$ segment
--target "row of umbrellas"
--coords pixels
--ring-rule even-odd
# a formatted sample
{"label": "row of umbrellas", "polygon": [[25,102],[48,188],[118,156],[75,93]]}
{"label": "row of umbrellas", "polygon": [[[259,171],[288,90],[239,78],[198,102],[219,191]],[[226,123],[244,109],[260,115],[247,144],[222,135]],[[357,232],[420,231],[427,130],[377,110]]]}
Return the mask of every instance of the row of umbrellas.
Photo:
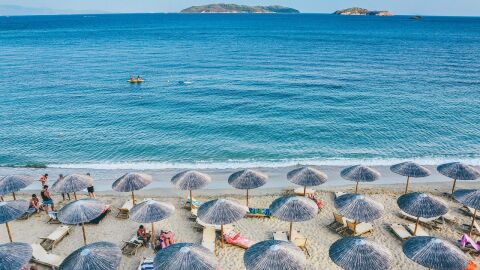
{"label": "row of umbrellas", "polygon": [[[382,270],[390,268],[391,253],[381,245],[372,240],[359,237],[346,237],[338,240],[329,247],[329,256],[334,263],[346,270]],[[413,261],[427,268],[443,270],[462,270],[466,268],[469,260],[465,254],[451,243],[438,238],[427,236],[411,237],[403,243],[402,249],[405,255]],[[243,261],[247,270],[300,270],[306,268],[306,259],[304,253],[297,247],[290,242],[274,240],[265,240],[257,243],[248,248],[244,254]],[[213,270],[218,269],[218,262],[214,254],[209,250],[201,245],[190,243],[177,243],[157,252],[153,261],[153,270]],[[75,270],[87,269],[92,270],[106,270],[115,269],[119,266],[121,258],[121,249],[113,243],[102,241],[83,246],[67,256],[60,266],[60,270],[64,269]],[[24,243],[9,243],[0,245],[0,270],[10,270],[19,269],[30,260],[32,253],[31,245]]]}

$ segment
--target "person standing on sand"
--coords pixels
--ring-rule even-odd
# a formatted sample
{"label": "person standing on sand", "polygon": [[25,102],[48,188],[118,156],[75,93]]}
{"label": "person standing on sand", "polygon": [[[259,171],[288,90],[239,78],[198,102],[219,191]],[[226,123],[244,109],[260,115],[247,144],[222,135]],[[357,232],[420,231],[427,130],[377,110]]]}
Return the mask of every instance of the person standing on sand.
{"label": "person standing on sand", "polygon": [[[92,179],[92,185],[88,187],[87,188],[89,198],[95,198],[94,190],[93,181]],[[85,175],[91,176],[90,173],[88,173]]]}
{"label": "person standing on sand", "polygon": [[48,189],[48,185],[45,185],[43,188],[42,192],[41,190],[41,195],[43,202],[43,203],[45,206],[45,210],[48,216],[48,205],[51,205],[51,210],[54,211],[54,203],[49,193]]}
{"label": "person standing on sand", "polygon": [[40,182],[42,187],[45,186],[48,179],[48,175],[46,172],[45,174],[40,176],[39,181]]}
{"label": "person standing on sand", "polygon": [[[70,196],[69,193],[65,193],[61,193],[63,200],[64,202],[65,200],[65,194],[67,195],[68,199],[69,200],[70,200]],[[59,174],[58,180],[56,181],[59,181],[64,178],[63,174]]]}

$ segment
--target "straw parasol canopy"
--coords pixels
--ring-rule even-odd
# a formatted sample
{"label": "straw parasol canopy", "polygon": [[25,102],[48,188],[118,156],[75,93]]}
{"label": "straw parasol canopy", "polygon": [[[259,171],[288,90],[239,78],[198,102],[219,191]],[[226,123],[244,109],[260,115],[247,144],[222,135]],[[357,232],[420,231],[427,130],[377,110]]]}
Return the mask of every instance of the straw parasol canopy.
{"label": "straw parasol canopy", "polygon": [[86,238],[84,224],[100,216],[106,209],[106,205],[102,202],[96,199],[91,199],[87,198],[71,202],[58,211],[58,219],[61,223],[74,225],[81,224],[82,228],[84,244],[86,245]]}
{"label": "straw parasol canopy", "polygon": [[413,261],[427,268],[439,270],[462,270],[466,268],[469,260],[465,254],[457,247],[447,241],[433,237],[427,236],[416,236],[418,237],[413,237],[405,241],[402,248],[405,255]]}
{"label": "straw parasol canopy", "polygon": [[253,170],[247,169],[243,170],[233,173],[228,179],[228,183],[232,186],[238,189],[242,189],[246,190],[246,204],[248,208],[249,202],[249,189],[254,189],[265,185],[268,179],[268,176],[260,172]]}
{"label": "straw parasol canopy", "polygon": [[34,182],[34,178],[28,175],[10,175],[5,177],[0,180],[0,195],[4,195],[8,193],[12,193],[14,201],[15,200],[16,200],[15,192],[16,192],[26,187]]}
{"label": "straw parasol canopy", "polygon": [[216,270],[218,266],[217,258],[215,256],[211,251],[201,245],[190,243],[179,243],[168,246],[168,247],[157,252],[154,259],[154,270]]}
{"label": "straw parasol canopy", "polygon": [[0,244],[0,270],[19,270],[24,265],[28,263],[32,257],[32,249],[30,245],[25,243],[14,242],[16,243],[12,243]]}
{"label": "straw parasol canopy", "polygon": [[379,172],[369,167],[361,165],[353,165],[355,166],[348,167],[342,170],[341,173],[341,177],[347,180],[348,180],[356,182],[355,193],[358,193],[358,188],[359,182],[372,182],[378,180],[381,176]]}
{"label": "straw parasol canopy", "polygon": [[381,204],[363,195],[355,194],[345,194],[341,196],[334,200],[334,205],[338,212],[348,219],[354,220],[354,227],[353,232],[355,235],[355,231],[357,222],[369,222],[377,219],[381,217],[383,213],[384,206]]}
{"label": "straw parasol canopy", "polygon": [[244,254],[244,264],[247,270],[268,270],[272,269],[279,270],[305,270],[306,262],[305,254],[298,247],[291,243],[286,241],[272,240],[267,240],[256,243],[249,248]]}
{"label": "straw parasol canopy", "polygon": [[477,169],[472,166],[463,163],[457,162],[451,162],[453,163],[448,163],[437,166],[437,171],[447,177],[454,179],[451,195],[452,193],[452,196],[455,189],[456,181],[459,180],[475,180],[480,177],[480,173]]}
{"label": "straw parasol canopy", "polygon": [[407,161],[408,162],[404,162],[391,166],[390,169],[391,171],[400,175],[407,176],[407,180],[406,184],[405,193],[409,192],[408,191],[410,177],[418,178],[430,176],[431,172],[426,168],[416,163]]}
{"label": "straw parasol canopy", "polygon": [[172,204],[163,202],[159,202],[152,200],[148,200],[134,206],[129,212],[130,219],[136,222],[141,223],[151,223],[152,231],[152,235],[151,239],[153,244],[155,240],[154,233],[154,222],[160,221],[167,218],[173,214],[175,210],[175,208]]}
{"label": "straw parasol canopy", "polygon": [[60,193],[69,193],[73,192],[74,194],[75,200],[77,200],[76,193],[77,192],[83,190],[92,185],[93,185],[93,181],[92,177],[88,175],[76,174],[71,174],[59,179],[52,185],[52,189],[57,192]]}
{"label": "straw parasol canopy", "polygon": [[22,215],[27,211],[29,206],[29,202],[24,200],[16,200],[14,201],[1,201],[0,204],[0,224],[5,223],[8,235],[10,242],[13,242],[10,229],[8,223],[9,222],[16,219]]}
{"label": "straw parasol canopy", "polygon": [[358,237],[346,237],[338,240],[331,245],[329,251],[329,256],[333,262],[343,269],[348,270],[380,270],[389,269],[391,254],[386,248],[369,239]]}
{"label": "straw parasol canopy", "polygon": [[306,188],[309,186],[317,186],[322,184],[326,182],[328,178],[326,174],[317,169],[313,167],[308,166],[304,166],[293,170],[287,173],[287,179],[293,183],[304,187],[304,197],[306,193]]}
{"label": "straw parasol canopy", "polygon": [[190,209],[193,205],[193,201],[192,190],[200,189],[204,187],[211,182],[211,177],[207,174],[203,173],[193,170],[187,170],[189,171],[184,171],[177,174],[172,177],[171,183],[181,190],[189,190],[190,202]]}
{"label": "straw parasol canopy", "polygon": [[122,253],[119,247],[113,243],[107,242],[101,241],[103,242],[97,242],[86,245],[76,250],[63,260],[59,268],[61,270],[106,270],[117,269],[121,259]]}
{"label": "straw parasol canopy", "polygon": [[417,218],[413,235],[416,235],[416,233],[419,222],[420,217],[425,218],[429,218],[438,217],[444,215],[448,212],[448,205],[444,201],[440,199],[424,193],[416,192],[405,194],[398,198],[397,203],[400,209],[401,209],[408,214],[417,217]]}
{"label": "straw parasol canopy", "polygon": [[205,223],[210,224],[217,225],[221,225],[221,229],[222,249],[224,244],[224,237],[223,226],[237,221],[241,219],[247,214],[248,208],[245,207],[236,202],[224,199],[217,199],[206,202],[199,207],[197,214],[199,219]]}
{"label": "straw parasol canopy", "polygon": [[318,207],[315,202],[308,198],[297,196],[285,196],[277,198],[273,201],[269,207],[271,214],[280,220],[290,222],[289,236],[291,237],[292,233],[293,222],[301,222],[306,221],[312,219],[317,215],[318,211]]}
{"label": "straw parasol canopy", "polygon": [[468,207],[474,208],[475,209],[473,214],[472,221],[469,232],[469,235],[471,235],[476,217],[477,210],[480,210],[480,190],[474,189],[459,189],[461,190],[457,190],[453,193],[453,197],[459,202],[463,204]]}
{"label": "straw parasol canopy", "polygon": [[153,182],[152,176],[142,173],[127,173],[122,176],[115,181],[112,185],[112,189],[119,192],[131,192],[133,204],[135,204],[135,200],[134,191],[139,190]]}

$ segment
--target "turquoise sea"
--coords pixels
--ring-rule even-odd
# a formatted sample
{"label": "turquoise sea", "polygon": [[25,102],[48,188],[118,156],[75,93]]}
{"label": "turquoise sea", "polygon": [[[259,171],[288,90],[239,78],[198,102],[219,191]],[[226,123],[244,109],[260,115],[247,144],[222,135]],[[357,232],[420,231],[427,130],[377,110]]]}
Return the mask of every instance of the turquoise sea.
{"label": "turquoise sea", "polygon": [[[0,121],[0,166],[44,166],[108,168],[162,168],[195,167],[218,168],[249,166],[280,166],[301,163],[324,164],[350,164],[362,161],[375,164],[389,164],[396,160],[414,159],[428,165],[448,160],[461,160],[480,165],[480,18],[458,17],[424,17],[420,20],[411,20],[405,16],[383,17],[344,16],[309,14],[290,15],[206,14],[131,14],[127,15],[91,15],[0,17]],[[142,85],[127,84],[129,76],[139,74],[146,80]]]}

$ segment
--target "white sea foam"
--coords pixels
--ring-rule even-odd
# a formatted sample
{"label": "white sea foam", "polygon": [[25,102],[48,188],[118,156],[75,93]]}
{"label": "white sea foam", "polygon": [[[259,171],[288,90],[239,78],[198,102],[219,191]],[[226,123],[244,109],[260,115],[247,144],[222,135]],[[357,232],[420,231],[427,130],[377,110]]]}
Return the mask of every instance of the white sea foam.
{"label": "white sea foam", "polygon": [[423,165],[437,165],[448,162],[459,161],[476,166],[480,166],[480,159],[476,158],[465,158],[461,159],[447,158],[421,158],[405,159],[393,158],[391,159],[314,159],[292,160],[274,160],[266,161],[244,160],[230,160],[223,162],[211,162],[207,161],[191,162],[110,162],[96,163],[98,162],[86,163],[54,164],[50,164],[46,167],[53,168],[78,169],[96,169],[115,170],[119,169],[138,170],[182,169],[226,169],[249,168],[279,168],[299,165],[334,166],[345,166],[359,164],[374,166],[388,166],[405,161],[413,161]]}

